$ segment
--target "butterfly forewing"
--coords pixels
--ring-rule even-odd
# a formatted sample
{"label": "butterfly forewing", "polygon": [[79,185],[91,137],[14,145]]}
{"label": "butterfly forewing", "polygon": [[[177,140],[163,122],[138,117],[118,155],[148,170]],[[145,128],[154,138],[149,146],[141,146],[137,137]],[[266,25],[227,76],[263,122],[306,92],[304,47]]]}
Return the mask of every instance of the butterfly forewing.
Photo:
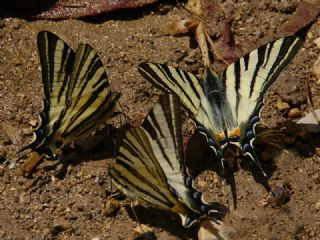
{"label": "butterfly forewing", "polygon": [[81,44],[76,51],[75,59],[67,91],[67,98],[68,100],[65,113],[61,121],[61,128],[57,131],[61,132],[61,136],[67,140],[84,135],[94,130],[102,124],[106,120],[112,116],[116,101],[120,95],[119,93],[113,93],[110,88],[108,79],[102,63],[99,57],[91,46],[87,44]]}
{"label": "butterfly forewing", "polygon": [[46,127],[46,135],[52,134],[53,125],[60,117],[67,103],[66,92],[71,73],[75,55],[74,51],[62,40],[52,33],[44,31],[38,34],[37,40],[42,72],[42,80],[45,98],[44,101],[44,110],[43,112],[46,116],[48,121]]}
{"label": "butterfly forewing", "polygon": [[226,95],[230,105],[234,117],[237,121],[237,125],[247,124],[250,118],[258,114],[263,102],[261,102],[267,89],[275,80],[283,69],[294,56],[303,42],[301,38],[296,36],[292,36],[275,41],[261,47],[249,53],[233,64],[229,66],[226,72],[223,76],[226,83]]}
{"label": "butterfly forewing", "polygon": [[198,79],[192,74],[179,69],[175,68],[162,64],[143,63],[139,65],[139,71],[146,79],[159,88],[169,93],[173,93],[179,96],[180,101],[193,115],[197,115],[200,105],[200,101],[204,94],[202,88],[199,84]]}

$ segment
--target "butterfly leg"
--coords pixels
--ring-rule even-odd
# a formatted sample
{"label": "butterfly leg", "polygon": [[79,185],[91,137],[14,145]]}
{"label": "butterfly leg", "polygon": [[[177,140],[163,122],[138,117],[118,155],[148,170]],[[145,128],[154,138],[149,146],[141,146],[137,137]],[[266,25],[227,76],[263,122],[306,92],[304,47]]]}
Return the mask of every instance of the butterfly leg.
{"label": "butterfly leg", "polygon": [[259,168],[264,176],[266,177],[267,175],[263,169],[257,155],[256,154],[256,153],[252,145],[253,140],[251,140],[249,145],[249,143],[247,143],[243,144],[242,149],[243,155],[245,156],[249,156],[253,161]]}

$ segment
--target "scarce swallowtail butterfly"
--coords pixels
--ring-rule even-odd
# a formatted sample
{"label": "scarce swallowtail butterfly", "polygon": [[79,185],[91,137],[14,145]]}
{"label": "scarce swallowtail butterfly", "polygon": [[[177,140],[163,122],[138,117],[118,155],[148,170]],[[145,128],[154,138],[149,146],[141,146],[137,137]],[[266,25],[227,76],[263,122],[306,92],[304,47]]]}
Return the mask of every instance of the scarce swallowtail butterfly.
{"label": "scarce swallowtail butterfly", "polygon": [[80,44],[75,53],[62,39],[52,33],[47,31],[43,31],[38,34],[37,41],[39,52],[42,71],[42,79],[44,91],[43,109],[39,116],[40,122],[38,127],[34,132],[34,136],[33,141],[22,149],[20,151],[30,148],[34,151],[52,158],[56,156],[56,150],[63,144],[71,142],[79,137],[87,135],[95,130],[99,127],[108,119],[114,115],[113,111],[120,93],[111,91],[108,79],[102,63],[99,57],[90,45],[86,44]]}
{"label": "scarce swallowtail butterfly", "polygon": [[162,96],[158,104],[156,104],[143,123],[141,127],[130,129],[126,134],[120,147],[114,166],[110,168],[109,173],[118,189],[129,197],[163,209],[178,213],[182,220],[183,227],[190,227],[200,219],[204,217],[212,218],[215,222],[219,222],[219,219],[223,211],[218,205],[205,203],[203,199],[202,194],[194,189],[192,177],[187,173],[185,163],[185,157],[183,151],[181,127],[180,104],[177,97],[171,94]]}
{"label": "scarce swallowtail butterfly", "polygon": [[251,52],[229,66],[223,74],[219,76],[206,66],[204,72],[202,79],[198,79],[194,74],[162,64],[146,63],[140,64],[139,69],[140,73],[150,82],[165,92],[176,94],[185,108],[189,112],[196,123],[199,131],[207,136],[208,143],[215,153],[217,158],[220,159],[223,167],[224,158],[224,154],[228,146],[235,145],[240,148],[243,154],[249,156],[260,168],[264,174],[254,149],[253,144],[255,137],[255,127],[259,120],[260,111],[263,105],[263,99],[267,90],[275,80],[283,69],[295,55],[303,42],[303,37],[291,36],[267,44]]}

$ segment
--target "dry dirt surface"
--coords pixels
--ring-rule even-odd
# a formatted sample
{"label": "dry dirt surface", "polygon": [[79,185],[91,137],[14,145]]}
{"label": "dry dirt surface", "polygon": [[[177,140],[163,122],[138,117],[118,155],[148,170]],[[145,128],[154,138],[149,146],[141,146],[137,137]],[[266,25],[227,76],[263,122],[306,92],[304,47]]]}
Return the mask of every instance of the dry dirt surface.
{"label": "dry dirt surface", "polygon": [[[155,103],[160,93],[140,76],[136,68],[139,63],[147,61],[169,64],[197,74],[201,74],[201,56],[193,38],[188,36],[175,37],[162,35],[159,29],[162,25],[188,17],[190,14],[177,5],[156,4],[140,9],[120,12],[78,20],[50,21],[31,21],[19,18],[7,11],[0,10],[0,193],[0,239],[132,239],[138,223],[133,214],[128,200],[108,200],[111,191],[110,180],[107,174],[108,167],[112,162],[112,158],[104,156],[105,141],[103,132],[97,137],[83,140],[94,144],[85,148],[83,152],[68,157],[66,161],[70,164],[64,169],[60,161],[44,161],[30,179],[21,176],[20,169],[27,156],[19,155],[15,152],[31,140],[32,130],[31,126],[37,118],[43,96],[40,74],[40,66],[36,42],[37,33],[42,30],[53,31],[75,49],[82,42],[91,44],[101,57],[113,88],[122,93],[120,101],[122,109],[131,120],[143,118]],[[320,239],[320,153],[318,140],[313,151],[306,153],[302,156],[296,148],[286,149],[271,161],[263,162],[265,169],[272,169],[268,182],[273,188],[278,200],[269,196],[269,189],[254,178],[251,170],[240,167],[235,177],[237,208],[233,211],[229,188],[221,187],[221,183],[206,172],[198,182],[199,187],[206,192],[207,198],[217,198],[231,209],[224,222],[235,230],[234,239],[240,240],[251,239]],[[268,91],[262,116],[264,126],[275,127],[280,122],[298,119],[288,117],[288,111],[280,111],[277,107],[278,102],[288,102],[290,108],[298,108],[302,116],[310,111],[307,101],[305,84],[308,79],[316,107],[320,107],[319,83],[311,73],[312,65],[320,53],[313,41],[320,36],[320,18],[311,27],[301,50]],[[230,20],[233,33],[237,42],[255,41],[258,47],[264,37],[275,32],[280,25],[294,12],[297,5],[296,1],[222,1],[216,1],[225,13],[224,18]],[[178,217],[172,214],[152,208],[135,207],[139,222],[150,226],[158,239],[195,239],[196,228],[187,230],[182,227]],[[124,122],[124,118],[116,118],[113,123],[119,126]],[[284,190],[288,196],[284,201],[281,197]],[[219,31],[218,26],[210,26],[211,30]],[[309,145],[306,140],[300,144]],[[313,140],[317,140],[318,136],[313,136]]]}

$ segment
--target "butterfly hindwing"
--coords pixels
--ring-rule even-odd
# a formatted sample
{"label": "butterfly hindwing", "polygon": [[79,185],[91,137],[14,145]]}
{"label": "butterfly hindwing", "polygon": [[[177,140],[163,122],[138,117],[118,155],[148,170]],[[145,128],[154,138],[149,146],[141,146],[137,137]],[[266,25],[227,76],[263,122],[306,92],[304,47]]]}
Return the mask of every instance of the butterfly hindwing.
{"label": "butterfly hindwing", "polygon": [[84,135],[89,132],[93,131],[114,114],[113,112],[116,102],[120,95],[121,94],[112,92],[109,83],[104,67],[99,57],[91,46],[87,44],[81,44],[77,50],[67,92],[67,98],[68,100],[66,110],[64,116],[61,120],[61,126],[59,130],[61,136],[67,140]]}

